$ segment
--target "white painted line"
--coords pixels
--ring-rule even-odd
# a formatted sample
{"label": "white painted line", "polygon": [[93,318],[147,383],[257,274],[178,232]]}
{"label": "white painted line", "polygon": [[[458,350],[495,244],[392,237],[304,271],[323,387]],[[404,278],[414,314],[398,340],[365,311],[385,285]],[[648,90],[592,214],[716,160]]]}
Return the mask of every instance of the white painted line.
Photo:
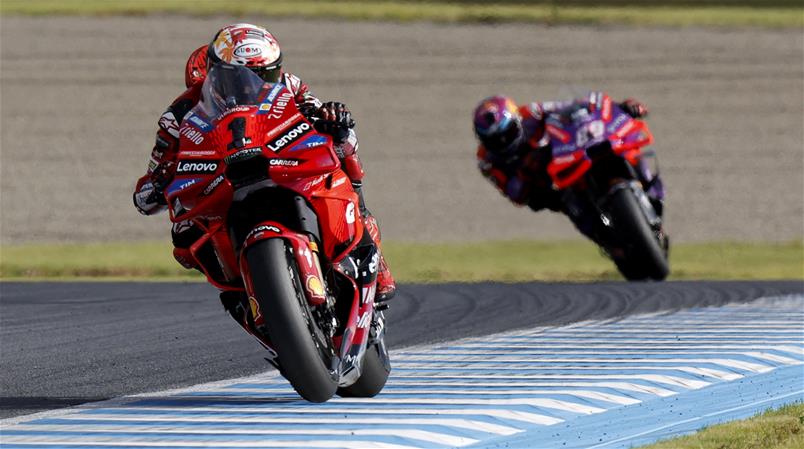
{"label": "white painted line", "polygon": [[[414,429],[382,428],[360,429],[256,429],[251,426],[246,426],[239,428],[204,428],[195,426],[191,428],[184,427],[180,428],[156,425],[152,426],[100,425],[39,425],[23,424],[19,430],[32,431],[53,432],[76,431],[88,433],[116,432],[125,433],[156,433],[168,435],[173,434],[202,435],[238,435],[242,434],[255,435],[307,435],[330,436],[358,435],[365,436],[390,436],[410,439],[450,446],[463,446],[476,443],[480,440],[470,438]],[[204,445],[215,444],[205,440]]]}
{"label": "white painted line", "polygon": [[416,449],[420,446],[401,445],[372,441],[328,441],[324,440],[290,441],[253,440],[245,441],[216,441],[212,443],[203,441],[183,441],[179,440],[161,441],[150,441],[146,438],[133,437],[125,438],[96,436],[74,437],[65,438],[57,436],[31,435],[3,435],[3,444],[24,444],[29,445],[42,444],[69,446],[107,446],[112,447],[121,446],[148,447],[157,446],[188,447],[199,447],[212,445],[220,447],[246,448],[250,447],[269,448],[295,447],[302,448],[344,448],[367,449]]}
{"label": "white painted line", "polygon": [[383,392],[382,397],[377,399],[381,402],[390,395],[482,395],[486,396],[497,395],[525,396],[540,395],[568,395],[588,399],[597,400],[614,403],[620,405],[630,405],[640,403],[641,401],[628,397],[606,393],[598,392],[587,390],[530,390],[518,388],[520,389],[500,390],[490,390],[484,391],[465,389],[441,389],[437,390],[425,389],[389,390]]}
{"label": "white painted line", "polygon": [[[210,419],[214,419],[214,413],[256,413],[297,415],[313,414],[366,415],[469,415],[486,416],[504,420],[510,420],[542,425],[552,425],[565,421],[559,418],[533,413],[514,410],[485,408],[435,408],[431,409],[417,408],[389,408],[376,406],[367,408],[345,407],[243,407],[236,406],[228,407],[169,407],[149,406],[121,408],[116,408],[117,411],[158,411],[167,413],[174,412],[202,412],[209,413]],[[676,393],[669,392],[668,396]]]}
{"label": "white painted line", "polygon": [[[385,404],[414,404],[443,405],[464,405],[487,406],[525,405],[540,408],[547,408],[560,410],[583,414],[591,414],[603,412],[605,409],[565,401],[543,398],[515,398],[507,399],[457,398],[387,398],[383,397],[381,401]],[[339,398],[334,400],[336,403],[365,403],[378,400],[375,398]]]}
{"label": "white painted line", "polygon": [[[619,358],[607,359],[578,357],[564,358],[546,358],[542,359],[536,358],[471,356],[434,356],[422,356],[398,357],[402,362],[395,365],[400,368],[412,369],[419,368],[441,368],[455,365],[442,362],[448,362],[467,363],[461,368],[468,369],[489,368],[508,368],[507,363],[569,363],[578,362],[611,364],[632,363],[660,364],[665,363],[690,363],[713,364],[755,372],[766,372],[772,370],[772,367],[751,362],[722,358]],[[538,367],[529,367],[533,369]]]}
{"label": "white painted line", "polygon": [[[460,349],[447,349],[430,351],[428,356],[422,353],[405,353],[400,355],[402,360],[424,357],[457,356],[491,357],[502,356],[529,356],[552,355],[563,355],[570,356],[590,354],[600,356],[600,348],[589,347],[584,349],[568,350],[547,349],[543,350],[530,350],[510,349],[506,350],[496,349],[484,350],[480,348]],[[662,350],[654,348],[648,349],[637,349],[625,351],[621,348],[604,351],[606,355],[651,355],[655,354],[664,355],[696,355],[700,356],[713,354],[724,355],[737,355],[761,358],[789,365],[804,363],[804,361],[771,354],[764,352],[772,348],[764,347],[762,351],[717,350],[709,348],[702,348],[698,351],[670,349]]]}
{"label": "white painted line", "polygon": [[[505,371],[560,371],[564,372],[572,370],[579,371],[614,371],[621,373],[630,374],[631,371],[676,371],[723,380],[735,380],[745,377],[741,374],[723,371],[712,368],[700,368],[693,366],[631,366],[627,367],[617,366],[593,366],[585,365],[581,366],[569,365],[561,365],[559,366],[543,366],[535,367],[529,366],[511,367],[505,368]],[[438,370],[439,373],[461,373],[467,370],[462,367],[453,367]],[[427,377],[431,371],[414,371],[422,374],[418,377]],[[402,366],[397,366],[395,367],[401,370]],[[396,372],[393,376],[397,376]]]}
{"label": "white painted line", "polygon": [[562,343],[546,344],[490,344],[486,343],[478,344],[467,344],[443,350],[448,351],[465,349],[470,350],[475,348],[482,349],[493,347],[499,350],[509,350],[518,353],[523,350],[538,350],[542,353],[561,353],[564,349],[577,350],[585,350],[592,351],[607,350],[630,349],[634,352],[645,350],[698,350],[712,352],[723,350],[772,350],[791,353],[800,355],[804,355],[804,346],[751,345],[714,345],[704,343],[693,345],[688,342],[680,342],[676,345],[668,344],[675,341],[667,341],[661,344],[644,344],[644,340],[638,340],[641,344],[637,344],[635,340],[628,344],[602,344],[580,340],[578,340],[578,344],[566,344]]}
{"label": "white painted line", "polygon": [[[642,333],[655,334],[693,334],[697,335],[702,334],[736,334],[734,335],[747,334],[765,335],[768,334],[793,334],[803,332],[799,329],[783,330],[774,329],[750,331],[727,329],[711,329],[707,330],[691,329],[684,329],[676,330],[675,328],[666,330],[657,328],[643,329],[633,329],[626,327],[614,330],[608,330],[604,327],[597,329],[589,329],[589,334],[600,333],[607,333],[638,334]],[[578,333],[576,329],[570,329],[558,328],[550,331],[551,334],[556,334],[561,335]]]}
{"label": "white painted line", "polygon": [[453,378],[458,377],[464,379],[564,379],[596,379],[641,380],[675,386],[690,389],[700,389],[711,384],[708,382],[682,378],[666,375],[638,374],[614,374],[610,375],[588,374],[540,374],[536,375],[510,374],[486,374],[480,375],[470,374],[464,371],[459,371],[454,374],[444,374],[447,370],[443,370],[438,374],[426,374],[411,372],[395,373],[396,378],[414,377],[419,378]]}
{"label": "white painted line", "polygon": [[647,386],[624,382],[515,382],[507,381],[495,383],[489,382],[460,382],[452,381],[448,382],[428,380],[426,381],[416,381],[396,380],[392,385],[385,387],[392,389],[396,387],[419,386],[446,387],[483,387],[487,388],[502,387],[521,387],[525,388],[546,387],[589,387],[604,388],[650,394],[661,397],[668,397],[678,393],[654,386]]}
{"label": "white painted line", "polygon": [[[111,422],[118,421],[143,420],[158,422],[169,422],[188,423],[209,421],[235,423],[294,424],[335,424],[414,425],[423,426],[427,425],[451,427],[500,435],[510,435],[522,431],[517,428],[466,419],[433,419],[398,417],[400,418],[368,417],[305,417],[283,418],[264,416],[231,417],[223,416],[186,416],[170,414],[157,414],[144,416],[137,414],[110,414],[94,413],[73,415],[62,418],[78,422],[88,420],[107,421]],[[458,403],[446,399],[447,404]]]}
{"label": "white painted line", "polygon": [[[457,395],[480,396],[510,395],[515,396],[552,395],[569,395],[589,399],[605,401],[621,405],[629,405],[642,402],[633,398],[581,389],[575,390],[527,390],[523,389],[507,390],[496,390],[446,389],[434,390],[436,389],[405,389],[401,390],[391,389],[384,389],[379,397],[374,398],[377,403],[381,403],[391,395]],[[231,388],[226,391],[235,391],[241,393],[264,393],[266,389]]]}
{"label": "white painted line", "polygon": [[763,359],[771,361],[778,363],[789,365],[795,365],[804,363],[800,360],[796,360],[788,357],[780,356],[763,352],[759,352],[749,351],[742,354],[757,358]]}

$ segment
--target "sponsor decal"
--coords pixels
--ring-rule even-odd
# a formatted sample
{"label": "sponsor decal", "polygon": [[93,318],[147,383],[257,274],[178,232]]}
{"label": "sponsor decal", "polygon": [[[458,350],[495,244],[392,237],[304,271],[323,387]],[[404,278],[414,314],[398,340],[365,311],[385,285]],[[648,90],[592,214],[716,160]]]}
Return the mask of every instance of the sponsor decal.
{"label": "sponsor decal", "polygon": [[287,166],[294,167],[299,165],[300,164],[300,160],[296,159],[270,159],[269,161],[269,165],[272,166]]}
{"label": "sponsor decal", "polygon": [[203,178],[193,178],[187,179],[175,180],[168,188],[168,194],[170,195],[177,192],[185,189],[199,182]]}
{"label": "sponsor decal", "polygon": [[312,128],[309,123],[302,121],[298,121],[280,136],[267,144],[267,148],[277,153],[281,151],[284,148],[289,146],[300,139],[309,132]]}
{"label": "sponsor decal", "polygon": [[248,112],[251,108],[247,106],[235,106],[235,107],[228,109],[222,113],[219,117],[220,118],[226,117],[227,116],[233,113],[240,112]]}
{"label": "sponsor decal", "polygon": [[280,91],[283,91],[284,85],[280,83],[276,83],[272,89],[265,98],[264,102],[260,104],[258,110],[258,114],[263,114],[268,113],[271,109],[272,105]]}
{"label": "sponsor decal", "polygon": [[612,102],[610,97],[604,96],[603,103],[601,107],[601,118],[606,122],[611,121],[612,111]]}
{"label": "sponsor decal", "polygon": [[561,145],[558,145],[553,147],[553,154],[559,154],[576,151],[577,147],[573,144],[565,144]]}
{"label": "sponsor decal", "polygon": [[565,131],[551,124],[547,124],[546,129],[549,134],[555,138],[559,139],[562,143],[568,143],[571,139],[570,135]]}
{"label": "sponsor decal", "polygon": [[176,173],[197,174],[203,174],[214,173],[217,169],[219,164],[216,160],[180,160],[178,163]]}
{"label": "sponsor decal", "polygon": [[347,178],[345,177],[343,177],[333,182],[332,187],[333,188],[337,187],[345,183]]}
{"label": "sponsor decal", "polygon": [[632,120],[630,120],[615,133],[615,134],[618,138],[622,138],[628,134],[629,132],[633,130],[635,126],[635,122]]}
{"label": "sponsor decal", "polygon": [[574,154],[570,154],[568,155],[562,156],[554,158],[554,163],[558,165],[570,163],[575,162],[576,158]]}
{"label": "sponsor decal", "polygon": [[369,325],[371,321],[371,312],[370,310],[366,310],[359,318],[357,322],[357,328],[367,328]]}
{"label": "sponsor decal", "polygon": [[202,133],[193,127],[189,126],[183,126],[180,130],[180,134],[196,145],[200,145],[204,141],[204,137]]}
{"label": "sponsor decal", "polygon": [[291,124],[299,120],[303,116],[299,113],[296,113],[280,124],[268,132],[267,132],[265,137],[270,138],[283,131]]}
{"label": "sponsor decal", "polygon": [[177,122],[173,113],[168,111],[163,114],[159,119],[158,124],[162,129],[166,130],[169,134],[175,138],[179,138],[179,127]]}
{"label": "sponsor decal", "polygon": [[220,175],[217,177],[203,190],[202,195],[206,196],[213,192],[221,183],[223,181],[224,177],[223,175]]}
{"label": "sponsor decal", "polygon": [[151,159],[149,162],[147,171],[150,173],[157,168],[158,164],[155,160]]}
{"label": "sponsor decal", "polygon": [[253,296],[249,296],[249,302],[251,314],[255,322],[258,320],[262,318],[260,309],[258,301]]}
{"label": "sponsor decal", "polygon": [[306,191],[318,184],[320,184],[325,178],[326,180],[326,175],[322,175],[305,184],[302,188],[303,191]]}
{"label": "sponsor decal", "polygon": [[325,297],[325,291],[322,283],[317,277],[309,274],[306,281],[306,285],[309,292],[313,297]]}
{"label": "sponsor decal", "polygon": [[618,128],[624,124],[629,120],[628,116],[624,114],[619,114],[615,119],[606,129],[608,133],[615,133]]}
{"label": "sponsor decal", "polygon": [[181,151],[181,156],[188,157],[186,156],[193,157],[212,156],[216,154],[216,151],[212,150],[207,150],[209,151]]}
{"label": "sponsor decal", "polygon": [[373,255],[368,267],[370,273],[375,273],[377,270],[378,265],[379,261],[379,254],[375,252]]}
{"label": "sponsor decal", "polygon": [[313,262],[312,255],[311,251],[307,248],[302,248],[300,252],[300,255],[305,258],[305,260],[307,263],[308,267],[312,268],[313,266]]}
{"label": "sponsor decal", "polygon": [[260,106],[260,113],[265,113],[269,114],[269,118],[280,119],[284,113],[287,106],[292,100],[293,98],[292,94],[286,90],[283,90],[273,103],[269,104],[267,108],[263,108],[263,105]]}
{"label": "sponsor decal", "polygon": [[250,238],[258,236],[265,232],[281,233],[280,229],[274,226],[270,225],[262,225],[255,228],[246,236],[246,240],[250,239]]}
{"label": "sponsor decal", "polygon": [[201,117],[193,113],[185,120],[196,126],[202,133],[206,133],[212,130],[213,126]]}
{"label": "sponsor decal", "polygon": [[289,151],[294,151],[303,149],[307,149],[325,144],[326,144],[327,140],[326,136],[318,135],[317,134],[308,137],[299,143],[290,148]]}
{"label": "sponsor decal", "polygon": [[354,203],[350,202],[347,206],[346,208],[345,215],[346,222],[349,224],[355,223],[355,207]]}
{"label": "sponsor decal", "polygon": [[259,45],[251,43],[253,44],[246,44],[236,47],[234,51],[234,55],[238,57],[244,57],[246,58],[258,56],[262,54],[262,49]]}
{"label": "sponsor decal", "polygon": [[250,159],[257,156],[262,155],[262,149],[258,147],[252,147],[254,148],[249,148],[238,151],[224,158],[225,164],[230,164]]}

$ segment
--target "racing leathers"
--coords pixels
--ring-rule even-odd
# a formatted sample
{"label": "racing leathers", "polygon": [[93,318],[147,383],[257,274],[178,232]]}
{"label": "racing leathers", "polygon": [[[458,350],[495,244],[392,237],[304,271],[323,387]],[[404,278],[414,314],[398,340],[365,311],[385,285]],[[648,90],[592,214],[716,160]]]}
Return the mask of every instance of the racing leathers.
{"label": "racing leathers", "polygon": [[[552,113],[556,113],[574,105],[579,105],[594,111],[607,96],[601,92],[593,92],[588,97],[570,101],[534,102],[517,107],[524,135],[519,142],[518,148],[507,156],[502,156],[480,145],[477,151],[478,167],[482,174],[492,182],[503,195],[518,206],[527,206],[536,212],[546,208],[555,211],[563,211],[564,206],[561,192],[554,187],[552,180],[547,171],[547,167],[552,158],[552,148],[550,144],[550,138],[545,126],[545,118]],[[618,105],[633,118],[640,118],[647,115],[647,108],[637,100],[627,99]],[[648,192],[653,198],[660,207],[663,199],[663,192],[658,175],[654,175],[658,188]],[[591,228],[587,224],[573,220],[574,225],[585,235],[591,238]],[[646,165],[639,170],[648,170]]]}
{"label": "racing leathers", "polygon": [[[162,191],[172,179],[179,150],[179,130],[184,117],[200,101],[201,90],[207,69],[207,44],[194,51],[187,62],[185,73],[186,90],[176,98],[158,120],[158,127],[146,174],[138,179],[133,197],[135,206],[141,214],[151,215],[167,209]],[[351,127],[331,127],[333,116],[343,116],[345,110],[350,122],[352,117],[341,103],[323,103],[309,91],[309,87],[296,76],[283,70],[279,81],[290,90],[301,113],[309,119],[315,117],[324,125],[320,131],[333,135],[334,148],[344,171],[350,179],[359,197],[361,216],[370,236],[379,249],[381,245],[381,235],[377,221],[365,206],[362,190],[363,169],[358,154],[358,140]],[[187,221],[174,224],[172,231],[175,259],[187,268],[197,268],[188,248],[203,234],[192,222]],[[381,255],[378,273],[377,302],[389,299],[395,294],[395,283],[384,259]]]}

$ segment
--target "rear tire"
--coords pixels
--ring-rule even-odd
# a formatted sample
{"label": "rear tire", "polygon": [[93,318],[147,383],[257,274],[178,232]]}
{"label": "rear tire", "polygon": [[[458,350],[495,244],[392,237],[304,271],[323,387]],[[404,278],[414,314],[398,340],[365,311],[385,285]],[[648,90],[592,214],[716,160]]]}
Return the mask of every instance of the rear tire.
{"label": "rear tire", "polygon": [[614,228],[624,246],[625,257],[614,261],[625,278],[629,280],[644,280],[649,279],[659,281],[664,280],[669,273],[669,265],[666,252],[659,242],[656,234],[648,222],[640,206],[634,193],[628,188],[622,188],[613,193],[610,199],[610,211],[614,224]]}
{"label": "rear tire", "polygon": [[374,397],[383,389],[389,375],[389,370],[385,367],[379,354],[379,346],[375,344],[367,348],[363,361],[361,375],[355,383],[347,387],[338,388],[337,393],[342,397]]}
{"label": "rear tire", "polygon": [[258,242],[248,249],[246,256],[252,278],[255,296],[265,321],[270,339],[278,355],[283,374],[302,397],[311,402],[325,402],[333,396],[337,387],[337,381],[331,373],[328,367],[330,360],[325,360],[320,342],[316,345],[314,333],[323,334],[317,326],[306,302],[306,298],[298,283],[298,271],[291,264],[293,260],[284,240],[279,238],[272,238]]}

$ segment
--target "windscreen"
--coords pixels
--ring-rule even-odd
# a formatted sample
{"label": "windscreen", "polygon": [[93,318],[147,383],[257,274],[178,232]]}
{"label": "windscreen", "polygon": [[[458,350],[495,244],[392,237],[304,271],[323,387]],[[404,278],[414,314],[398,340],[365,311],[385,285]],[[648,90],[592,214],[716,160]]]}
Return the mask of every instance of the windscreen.
{"label": "windscreen", "polygon": [[259,98],[261,92],[267,83],[250,70],[242,66],[223,64],[217,64],[209,71],[202,87],[202,96],[198,107],[208,118],[213,119],[219,117],[223,112],[238,106],[253,106],[260,103]]}

